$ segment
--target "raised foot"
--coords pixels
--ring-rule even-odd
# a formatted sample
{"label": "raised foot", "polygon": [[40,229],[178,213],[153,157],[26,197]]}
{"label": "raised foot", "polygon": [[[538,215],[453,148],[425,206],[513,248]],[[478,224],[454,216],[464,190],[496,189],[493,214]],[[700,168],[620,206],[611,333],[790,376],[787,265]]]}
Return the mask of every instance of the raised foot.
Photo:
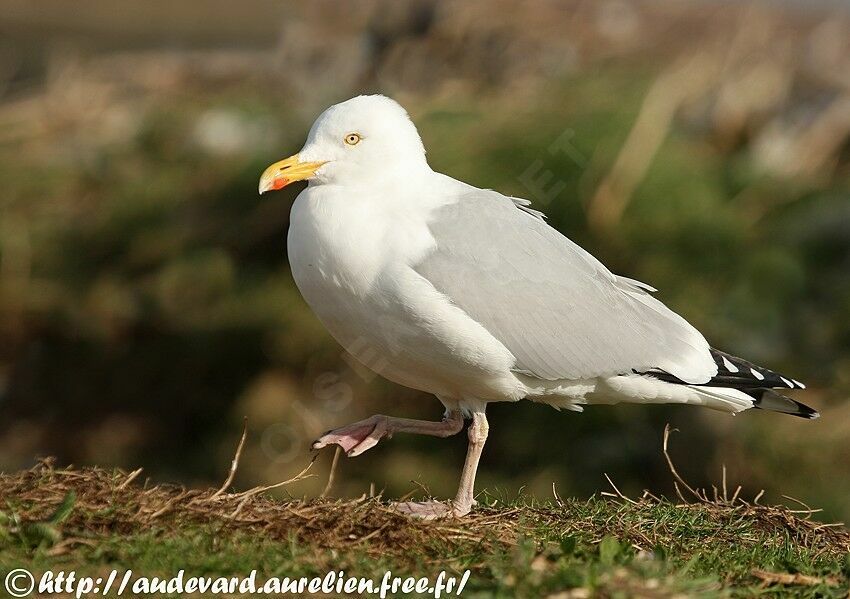
{"label": "raised foot", "polygon": [[417,502],[412,501],[404,502],[396,502],[391,504],[391,509],[408,516],[418,518],[425,520],[433,520],[445,518],[453,518],[465,516],[470,512],[469,508],[456,507],[452,502],[444,502],[433,500]]}
{"label": "raised foot", "polygon": [[382,438],[389,435],[387,428],[387,418],[381,415],[377,415],[361,421],[328,432],[312,443],[312,449],[318,449],[335,444],[340,446],[350,458],[361,454],[377,444]]}

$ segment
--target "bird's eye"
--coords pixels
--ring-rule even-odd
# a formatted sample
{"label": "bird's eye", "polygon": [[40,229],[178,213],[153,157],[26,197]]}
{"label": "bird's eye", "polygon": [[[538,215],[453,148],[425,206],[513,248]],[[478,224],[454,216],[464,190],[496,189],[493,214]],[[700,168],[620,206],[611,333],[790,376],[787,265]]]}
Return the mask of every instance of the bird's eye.
{"label": "bird's eye", "polygon": [[350,133],[345,136],[344,140],[346,144],[352,146],[357,144],[362,140],[361,136],[357,133]]}

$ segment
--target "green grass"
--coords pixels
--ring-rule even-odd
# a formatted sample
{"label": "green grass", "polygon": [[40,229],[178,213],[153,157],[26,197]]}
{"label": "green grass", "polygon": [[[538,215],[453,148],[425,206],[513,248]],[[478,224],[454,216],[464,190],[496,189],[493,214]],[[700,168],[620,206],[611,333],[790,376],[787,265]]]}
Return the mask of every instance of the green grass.
{"label": "green grass", "polygon": [[169,577],[184,569],[187,576],[244,576],[257,569],[257,579],[313,577],[333,571],[380,580],[388,569],[398,576],[435,577],[443,570],[454,576],[472,570],[463,596],[630,596],[770,596],[847,597],[850,571],[850,533],[841,527],[820,525],[805,514],[743,501],[672,502],[647,495],[636,501],[622,497],[600,497],[543,504],[526,501],[503,502],[486,496],[470,518],[430,523],[405,519],[378,498],[349,501],[273,499],[259,489],[235,494],[138,484],[121,471],[56,469],[45,462],[30,471],[0,476],[3,503],[0,515],[0,568],[5,571],[24,566],[38,575],[45,571],[74,570],[78,576],[106,576],[111,569],[130,570],[136,575]]}

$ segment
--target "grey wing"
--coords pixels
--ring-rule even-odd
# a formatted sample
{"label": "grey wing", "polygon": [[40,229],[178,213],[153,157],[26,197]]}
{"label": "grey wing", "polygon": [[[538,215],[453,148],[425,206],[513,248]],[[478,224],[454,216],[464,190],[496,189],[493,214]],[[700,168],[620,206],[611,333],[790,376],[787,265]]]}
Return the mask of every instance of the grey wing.
{"label": "grey wing", "polygon": [[648,293],[652,288],[639,282],[612,274],[595,258],[546,223],[539,213],[527,209],[527,203],[490,191],[467,188],[454,203],[436,210],[428,225],[436,242],[434,250],[413,268],[500,341],[516,358],[514,370],[548,380],[589,378],[660,369],[688,383],[705,383],[718,371],[706,341],[696,329]]}

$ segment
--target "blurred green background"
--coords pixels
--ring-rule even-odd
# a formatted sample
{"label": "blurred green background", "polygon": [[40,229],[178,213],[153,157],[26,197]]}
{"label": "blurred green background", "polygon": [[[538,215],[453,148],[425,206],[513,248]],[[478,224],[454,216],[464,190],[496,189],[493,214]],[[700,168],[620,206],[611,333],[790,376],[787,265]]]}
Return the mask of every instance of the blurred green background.
{"label": "blurred green background", "polygon": [[[741,483],[746,497],[766,488],[769,502],[790,495],[825,509],[824,519],[850,518],[850,20],[848,8],[827,4],[634,1],[360,2],[249,0],[226,2],[4,0],[0,22],[0,468],[28,468],[37,455],[56,455],[61,463],[142,466],[152,479],[214,485],[224,478],[245,416],[250,431],[237,482],[243,486],[286,479],[308,463],[310,441],[326,429],[378,413],[438,419],[442,408],[434,398],[380,380],[350,364],[301,299],[289,274],[285,244],[290,205],[299,188],[258,197],[257,180],[265,165],[298,151],[314,118],[328,105],[366,91],[390,94],[409,109],[424,139],[432,167],[476,185],[533,200],[552,224],[603,260],[613,271],[653,284],[661,299],[700,328],[713,345],[809,383],[797,397],[823,412],[815,423],[753,410],[735,417],[688,407],[594,406],[579,416],[526,402],[491,405],[491,436],[483,458],[478,488],[509,498],[520,492],[585,496],[606,489],[605,472],[627,493],[672,491],[660,448],[664,423],[680,428],[671,448],[680,469],[693,485],[718,483],[725,463],[730,489]],[[464,435],[445,440],[399,436],[357,459],[342,460],[334,493],[352,498],[375,488],[395,497],[423,485],[439,496],[453,493],[466,447]],[[289,491],[314,496],[325,484],[331,452],[313,466],[318,476]]]}

